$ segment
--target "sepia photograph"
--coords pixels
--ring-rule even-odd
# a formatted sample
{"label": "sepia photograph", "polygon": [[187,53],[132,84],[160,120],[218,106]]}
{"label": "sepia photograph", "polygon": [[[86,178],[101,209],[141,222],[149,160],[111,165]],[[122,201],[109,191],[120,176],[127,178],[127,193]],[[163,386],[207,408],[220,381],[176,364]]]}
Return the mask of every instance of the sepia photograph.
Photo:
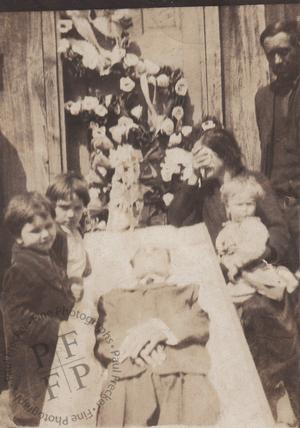
{"label": "sepia photograph", "polygon": [[117,2],[62,2],[58,7],[49,1],[34,7],[0,7],[0,428],[35,427],[107,427],[196,426],[204,428],[300,428],[300,15],[300,2],[269,4],[218,4],[142,1],[139,5]]}

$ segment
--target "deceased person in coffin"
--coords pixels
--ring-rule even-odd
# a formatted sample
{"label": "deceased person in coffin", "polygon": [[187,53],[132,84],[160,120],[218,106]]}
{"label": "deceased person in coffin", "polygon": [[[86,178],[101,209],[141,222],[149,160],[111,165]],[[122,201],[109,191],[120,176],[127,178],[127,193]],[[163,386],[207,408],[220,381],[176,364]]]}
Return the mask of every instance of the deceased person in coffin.
{"label": "deceased person in coffin", "polygon": [[[170,274],[170,255],[168,250],[147,245],[137,250],[131,261],[136,282],[130,288],[113,290],[101,296],[97,306],[99,316],[96,328],[95,356],[107,370],[107,376],[98,404],[97,426],[117,426],[138,425],[142,426],[165,425],[216,425],[219,415],[219,399],[207,376],[210,366],[210,359],[206,346],[209,336],[209,317],[198,303],[199,286],[193,285],[179,286],[168,281]],[[102,333],[106,331],[113,337],[113,343]],[[113,395],[112,399],[106,400],[107,395]]]}

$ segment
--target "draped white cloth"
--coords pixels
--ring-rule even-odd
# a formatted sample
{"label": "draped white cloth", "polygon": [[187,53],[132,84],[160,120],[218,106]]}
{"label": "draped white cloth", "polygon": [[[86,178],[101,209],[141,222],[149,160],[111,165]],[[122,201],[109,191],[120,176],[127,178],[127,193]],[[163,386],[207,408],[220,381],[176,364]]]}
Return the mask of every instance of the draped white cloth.
{"label": "draped white cloth", "polygon": [[227,290],[208,232],[204,224],[193,226],[177,229],[170,226],[158,226],[126,232],[97,232],[86,235],[85,241],[92,265],[93,273],[85,282],[85,292],[84,297],[71,314],[69,332],[76,331],[65,336],[65,343],[61,338],[58,350],[60,361],[55,361],[56,367],[63,365],[64,370],[60,369],[61,374],[50,379],[52,384],[59,382],[61,387],[55,386],[52,389],[58,397],[45,403],[42,423],[50,426],[49,415],[61,417],[60,423],[56,425],[52,421],[51,426],[95,426],[97,406],[101,391],[101,382],[103,375],[99,364],[93,356],[94,338],[94,324],[91,318],[97,319],[96,307],[99,295],[117,287],[129,287],[133,280],[129,260],[140,245],[150,244],[168,248],[171,252],[172,266],[172,282],[176,281],[179,285],[196,282],[201,284],[199,299],[200,306],[208,312],[210,319],[210,338],[207,346],[211,357],[212,365],[209,377],[219,395],[221,406],[221,416],[217,427],[222,428],[242,427],[247,428],[271,428],[274,423],[236,313]]}

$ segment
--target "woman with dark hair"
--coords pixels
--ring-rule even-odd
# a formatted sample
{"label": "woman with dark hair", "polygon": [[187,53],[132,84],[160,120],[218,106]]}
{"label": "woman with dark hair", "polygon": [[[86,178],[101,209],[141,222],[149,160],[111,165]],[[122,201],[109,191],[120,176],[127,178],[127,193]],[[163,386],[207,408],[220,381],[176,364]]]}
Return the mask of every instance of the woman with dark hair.
{"label": "woman with dark hair", "polygon": [[[268,179],[260,173],[247,171],[242,160],[242,154],[237,142],[231,132],[222,128],[214,122],[210,120],[212,128],[204,131],[200,139],[193,148],[193,164],[195,176],[195,185],[188,185],[184,183],[176,194],[169,208],[168,215],[169,223],[178,227],[204,221],[214,244],[218,234],[222,228],[222,224],[227,220],[225,208],[220,195],[220,188],[224,181],[239,174],[248,173],[253,174],[265,192],[265,198],[258,203],[256,215],[260,218],[269,231],[270,237],[265,257],[270,263],[283,263],[289,244],[289,233],[285,223]],[[199,178],[201,179],[201,188],[197,185]]]}
{"label": "woman with dark hair", "polygon": [[[270,236],[266,248],[264,259],[273,264],[284,263],[284,257],[287,251],[289,243],[289,233],[285,223],[268,179],[259,173],[248,171],[243,163],[241,151],[232,133],[222,128],[215,122],[211,121],[205,122],[204,131],[199,141],[194,144],[193,153],[194,185],[183,184],[176,194],[169,208],[168,217],[169,223],[176,226],[190,225],[201,221],[205,222],[214,245],[217,237],[222,228],[223,223],[227,221],[225,207],[221,199],[220,190],[222,184],[232,178],[246,173],[254,176],[265,192],[265,197],[257,203],[255,215],[259,217],[268,230]],[[283,382],[288,393],[296,417],[300,421],[300,374],[299,365],[300,350],[297,326],[290,308],[289,296],[285,295],[282,301],[272,300],[256,292],[251,298],[242,303],[242,313],[241,320],[245,334],[273,413],[276,419],[276,405],[278,398],[278,386]]]}

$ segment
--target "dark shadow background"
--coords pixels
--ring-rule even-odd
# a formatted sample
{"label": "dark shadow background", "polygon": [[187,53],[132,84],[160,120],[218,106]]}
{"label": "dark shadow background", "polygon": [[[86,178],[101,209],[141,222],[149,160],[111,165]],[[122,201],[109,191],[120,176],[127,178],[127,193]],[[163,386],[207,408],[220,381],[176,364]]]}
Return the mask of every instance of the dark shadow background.
{"label": "dark shadow background", "polygon": [[[11,251],[13,240],[10,234],[3,224],[4,214],[5,208],[10,198],[15,195],[23,192],[27,190],[26,181],[26,174],[19,156],[16,149],[0,131],[0,292],[2,289],[2,282],[5,271],[10,266]],[[0,391],[6,388],[5,359],[5,349],[2,314],[0,310]]]}

